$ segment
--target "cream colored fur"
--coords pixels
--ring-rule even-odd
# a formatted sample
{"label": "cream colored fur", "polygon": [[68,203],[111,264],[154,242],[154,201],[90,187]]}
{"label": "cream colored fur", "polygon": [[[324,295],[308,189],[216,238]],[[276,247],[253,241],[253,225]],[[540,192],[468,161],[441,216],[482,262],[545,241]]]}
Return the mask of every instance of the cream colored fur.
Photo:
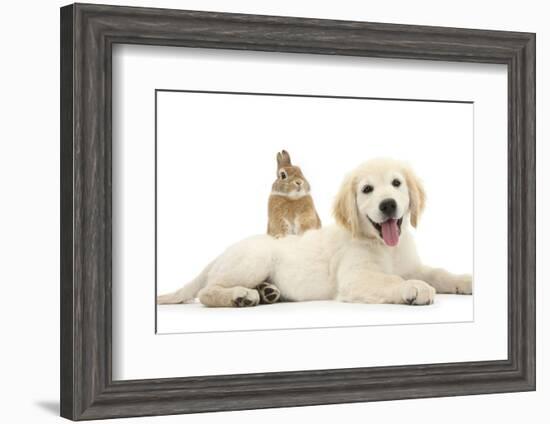
{"label": "cream colored fur", "polygon": [[[254,236],[241,241],[230,247],[216,259],[191,283],[175,293],[158,297],[158,303],[181,303],[198,296],[201,302],[208,306],[232,306],[237,298],[247,298],[253,306],[258,303],[257,285],[267,280],[277,285],[283,298],[290,301],[326,300],[331,299],[347,302],[409,304],[424,305],[433,303],[435,292],[445,293],[472,294],[472,280],[470,275],[454,275],[442,269],[434,269],[423,264],[418,256],[409,226],[417,224],[425,204],[425,194],[420,182],[409,168],[401,162],[385,159],[374,159],[363,164],[346,177],[335,202],[334,213],[338,224],[308,231],[300,236],[291,235],[278,239],[265,235]],[[395,247],[388,247],[367,217],[378,223],[384,220],[378,207],[381,200],[390,196],[396,200],[398,217],[404,217],[399,242]],[[361,192],[366,184],[374,186],[373,192],[368,194]],[[397,188],[392,185],[394,178],[402,182]]]}

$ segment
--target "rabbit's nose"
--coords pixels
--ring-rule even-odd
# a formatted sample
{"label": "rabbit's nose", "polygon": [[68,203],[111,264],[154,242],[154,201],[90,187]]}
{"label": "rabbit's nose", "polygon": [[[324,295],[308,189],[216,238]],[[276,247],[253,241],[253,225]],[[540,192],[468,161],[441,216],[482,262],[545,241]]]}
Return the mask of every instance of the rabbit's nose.
{"label": "rabbit's nose", "polygon": [[296,180],[295,183],[297,186],[301,186],[303,182],[300,180]]}

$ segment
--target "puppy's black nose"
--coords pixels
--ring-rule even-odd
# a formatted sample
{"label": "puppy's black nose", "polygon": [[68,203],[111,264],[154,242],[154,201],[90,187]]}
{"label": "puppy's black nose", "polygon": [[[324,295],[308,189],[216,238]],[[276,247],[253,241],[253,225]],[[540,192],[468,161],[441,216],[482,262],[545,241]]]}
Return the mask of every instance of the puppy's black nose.
{"label": "puppy's black nose", "polygon": [[397,207],[397,204],[395,200],[390,198],[391,199],[386,199],[381,202],[379,206],[380,211],[385,215],[389,217],[391,217],[395,215]]}

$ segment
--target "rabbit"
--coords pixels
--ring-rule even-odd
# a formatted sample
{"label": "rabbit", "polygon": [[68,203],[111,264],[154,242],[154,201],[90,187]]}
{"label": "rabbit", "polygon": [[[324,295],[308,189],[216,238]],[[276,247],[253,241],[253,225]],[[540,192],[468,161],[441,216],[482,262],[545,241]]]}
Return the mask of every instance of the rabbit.
{"label": "rabbit", "polygon": [[313,200],[310,193],[310,186],[299,167],[292,165],[290,156],[287,151],[283,150],[277,154],[277,178],[272,186],[272,191],[269,198],[268,209],[268,234],[277,238],[283,237],[290,234],[299,235],[310,229],[317,229],[321,227],[321,222],[315,208]]}
{"label": "rabbit", "polygon": [[[314,205],[310,192],[310,186],[299,167],[292,165],[289,153],[284,150],[277,154],[277,178],[273,184],[268,204],[268,234],[276,238],[280,238],[290,234],[299,235],[310,229],[316,229],[321,227],[321,222]],[[260,303],[269,304],[276,303],[280,298],[280,291],[275,285],[267,281],[256,287],[260,295]]]}

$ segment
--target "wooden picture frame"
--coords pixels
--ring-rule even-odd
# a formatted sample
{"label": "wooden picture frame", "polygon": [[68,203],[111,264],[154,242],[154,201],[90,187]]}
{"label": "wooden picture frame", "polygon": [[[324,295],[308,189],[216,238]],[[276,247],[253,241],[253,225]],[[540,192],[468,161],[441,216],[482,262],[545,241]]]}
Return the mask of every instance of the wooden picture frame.
{"label": "wooden picture frame", "polygon": [[[61,416],[75,420],[296,406],[535,390],[535,34],[528,33],[356,22],[79,4],[61,8],[61,402]],[[112,380],[111,337],[112,304],[111,297],[112,273],[111,254],[112,220],[111,73],[112,46],[117,43],[246,50],[502,64],[508,66],[508,359],[491,361],[195,377],[118,381]]]}

